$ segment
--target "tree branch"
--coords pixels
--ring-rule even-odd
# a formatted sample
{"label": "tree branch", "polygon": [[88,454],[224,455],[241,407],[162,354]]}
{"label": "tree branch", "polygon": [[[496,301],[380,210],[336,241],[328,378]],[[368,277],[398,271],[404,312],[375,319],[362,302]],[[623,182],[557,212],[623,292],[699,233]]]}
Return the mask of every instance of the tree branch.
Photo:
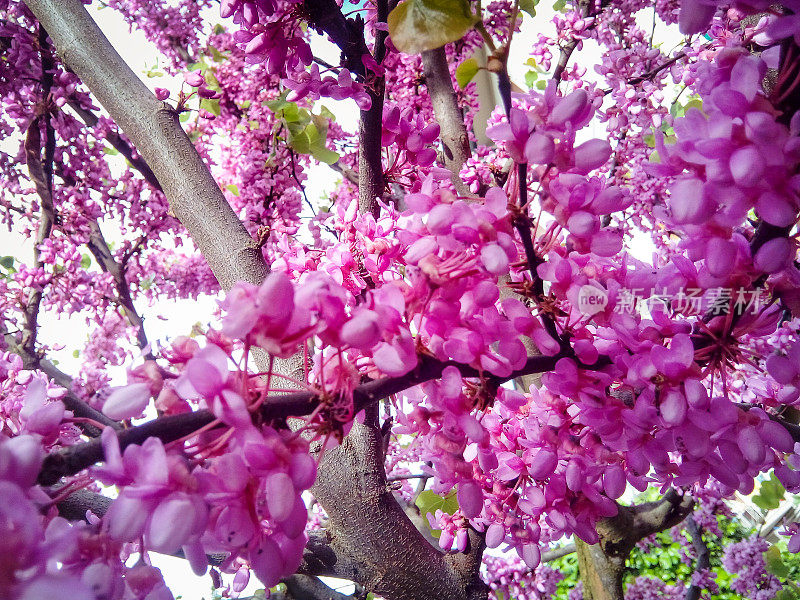
{"label": "tree branch", "polygon": [[179,124],[176,113],[169,105],[159,102],[131,70],[108,41],[87,12],[80,0],[26,0],[27,5],[48,31],[62,60],[78,75],[133,143],[160,183],[174,213],[187,229],[223,288],[228,290],[236,281],[262,282],[268,271],[261,252],[231,208],[192,143]]}
{"label": "tree branch", "polygon": [[[389,396],[419,384],[440,377],[446,366],[455,366],[466,377],[481,377],[480,373],[473,367],[450,361],[445,362],[423,356],[417,368],[405,375],[397,377],[387,377],[370,381],[357,387],[354,392],[354,411],[358,412]],[[163,417],[119,432],[119,441],[121,450],[131,444],[141,444],[149,437],[157,437],[166,443],[188,435],[213,421],[214,417],[207,409],[188,413]],[[60,450],[47,456],[39,477],[39,484],[52,486],[60,477],[75,474],[95,463],[104,460],[100,440],[96,439]],[[267,420],[284,420],[294,416],[309,415],[318,405],[317,392],[302,391],[271,396],[265,400],[260,409],[261,418]],[[493,377],[488,381],[493,386],[523,375],[552,370],[562,355],[552,357],[542,356],[530,357],[523,368],[503,378]]]}
{"label": "tree branch", "polygon": [[393,475],[387,477],[387,481],[400,481],[414,479],[425,479],[433,477],[429,474],[406,474],[402,475]]}
{"label": "tree branch", "polygon": [[656,501],[623,508],[632,515],[631,529],[628,536],[637,538],[633,544],[644,538],[674,526],[684,520],[694,507],[694,500],[689,494],[682,495],[672,487],[662,498]]}
{"label": "tree branch", "polygon": [[471,155],[468,134],[465,126],[462,112],[458,104],[448,65],[444,46],[423,52],[422,59],[425,77],[425,84],[428,90],[436,119],[441,129],[440,134],[445,165],[452,173],[451,179],[458,192],[463,195],[472,195],[461,179],[459,173],[463,165]]}
{"label": "tree branch", "polygon": [[303,8],[309,22],[315,29],[325,32],[330,38],[341,50],[345,67],[362,78],[366,78],[366,69],[362,60],[362,56],[370,54],[365,42],[363,32],[364,22],[345,18],[338,4],[333,0],[305,0]]}
{"label": "tree branch", "polygon": [[[695,573],[711,568],[710,557],[710,552],[708,547],[702,538],[702,530],[691,515],[686,520],[686,526],[691,538],[692,544],[697,555],[695,567]],[[688,589],[685,598],[688,600],[700,600],[700,596],[702,592],[702,588],[698,585],[692,584]]]}
{"label": "tree branch", "polygon": [[[485,587],[470,569],[474,562],[474,554],[450,559],[428,543],[407,517],[393,496],[386,480],[383,463],[382,438],[377,418],[377,406],[373,405],[367,413],[363,424],[355,423],[340,447],[322,456],[318,479],[312,491],[323,506],[333,506],[325,539],[327,543],[324,565],[333,569],[335,575],[361,584],[368,590],[385,597],[407,600],[469,600],[485,597]],[[477,553],[483,549],[476,538],[473,549]]]}
{"label": "tree branch", "polygon": [[363,213],[370,213],[377,218],[380,208],[377,199],[383,196],[385,187],[382,162],[382,152],[381,137],[385,82],[383,77],[376,77],[374,83],[374,89],[368,89],[372,104],[369,110],[361,112],[359,123],[358,179],[359,195],[359,211]]}
{"label": "tree branch", "polygon": [[541,559],[543,563],[551,562],[558,559],[573,553],[576,552],[576,543],[570,543],[548,551],[543,554]]}
{"label": "tree branch", "polygon": [[[560,47],[560,52],[558,61],[554,70],[552,78],[557,84],[560,83],[569,61],[577,46],[580,40],[573,36],[565,45]],[[581,16],[585,19],[591,12],[596,3],[592,0],[580,0],[574,4],[580,9]]]}
{"label": "tree branch", "polygon": [[[161,186],[151,168],[144,160],[122,137],[113,131],[109,131],[105,137],[106,141],[125,158],[132,167],[141,173],[145,180],[156,190],[162,191]],[[69,106],[81,119],[88,127],[92,128],[96,126],[100,119],[90,110],[84,108],[76,98],[72,97],[68,101]]]}
{"label": "tree branch", "polygon": [[[365,67],[363,57],[372,57],[364,38],[364,23],[362,19],[346,19],[335,0],[304,0],[304,10],[311,26],[326,33],[341,50],[344,64],[350,71],[357,74],[364,82],[372,103],[370,110],[361,111],[359,123],[359,144],[358,167],[359,205],[360,212],[368,212],[377,215],[379,207],[375,199],[383,196],[385,184],[383,174],[381,154],[382,150],[381,141],[382,119],[385,82],[383,75],[376,75]],[[382,60],[385,52],[386,32],[378,30],[376,34],[375,45],[375,59],[379,64]],[[379,0],[377,4],[379,21],[385,22],[388,14],[388,6],[385,0]]]}
{"label": "tree branch", "polygon": [[296,600],[353,600],[352,596],[343,594],[336,591],[326,585],[317,577],[299,574],[295,574],[283,580],[290,598]]}
{"label": "tree branch", "polygon": [[83,489],[74,492],[57,504],[58,514],[62,517],[70,521],[85,521],[87,509],[100,518],[106,513],[112,502],[111,498]]}
{"label": "tree branch", "polygon": [[[8,350],[22,358],[24,369],[39,370],[43,372],[58,385],[68,390],[66,395],[61,399],[67,410],[71,411],[75,417],[89,419],[103,425],[118,429],[122,428],[120,424],[110,419],[101,412],[90,406],[72,391],[72,378],[47,360],[29,352],[14,340],[12,336],[6,333],[0,325],[0,332],[4,337]],[[87,436],[94,437],[100,436],[101,431],[97,427],[84,423],[77,424]]]}
{"label": "tree branch", "polygon": [[145,358],[153,360],[154,356],[149,348],[149,343],[144,328],[143,320],[135,308],[123,265],[115,260],[99,226],[95,220],[89,222],[90,236],[86,245],[101,267],[102,271],[112,275],[117,292],[118,299],[126,314],[128,321],[136,330],[137,344],[142,350],[146,350]]}
{"label": "tree branch", "polygon": [[693,500],[690,495],[681,496],[675,489],[670,489],[660,500],[633,506],[620,506],[616,516],[599,521],[596,528],[600,538],[599,544],[589,545],[578,539],[576,543],[580,573],[584,586],[584,594],[593,600],[624,600],[622,584],[626,561],[632,549],[641,539],[680,523],[692,510]]}
{"label": "tree branch", "polygon": [[[41,61],[41,98],[36,110],[36,115],[28,126],[24,146],[27,168],[40,200],[40,218],[33,250],[35,270],[44,266],[40,256],[40,246],[51,234],[56,218],[53,197],[53,163],[56,143],[55,131],[50,122],[50,93],[53,83],[53,63],[47,39],[47,33],[40,23],[38,30],[38,39]],[[42,289],[31,288],[24,308],[24,320],[22,345],[28,352],[35,353],[38,330],[38,315],[43,295]],[[42,148],[41,129],[43,125],[45,130],[44,157],[42,159]]]}
{"label": "tree branch", "polygon": [[341,164],[338,161],[328,166],[331,167],[330,168],[339,173],[348,181],[353,184],[357,186],[359,185],[358,173],[352,169],[348,167]]}

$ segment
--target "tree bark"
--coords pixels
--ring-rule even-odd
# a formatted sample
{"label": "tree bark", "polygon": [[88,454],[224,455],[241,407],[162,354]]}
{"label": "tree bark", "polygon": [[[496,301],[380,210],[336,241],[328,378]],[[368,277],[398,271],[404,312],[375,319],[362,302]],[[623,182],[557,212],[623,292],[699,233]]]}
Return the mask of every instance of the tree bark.
{"label": "tree bark", "polygon": [[632,506],[619,506],[619,512],[615,517],[604,519],[598,523],[597,530],[601,540],[598,544],[590,545],[578,539],[576,543],[580,576],[583,583],[584,600],[624,600],[623,583],[627,559],[635,544],[644,538],[678,524],[690,513],[693,507],[693,501],[690,496],[682,496],[672,488],[658,501]]}
{"label": "tree bark", "polygon": [[437,123],[440,125],[440,137],[442,144],[445,166],[452,172],[451,179],[458,192],[465,195],[471,195],[459,175],[460,169],[470,156],[469,139],[462,112],[457,102],[457,98],[450,73],[444,46],[423,52],[422,59],[425,77],[425,83],[429,93]]}
{"label": "tree bark", "polygon": [[336,507],[335,511],[329,512],[330,519],[327,531],[328,559],[325,573],[358,582],[370,591],[392,600],[478,600],[487,598],[487,589],[478,576],[482,546],[476,536],[468,554],[446,555],[432,547],[410,521],[388,487],[384,470],[383,439],[377,420],[377,406],[369,408],[363,424],[355,424],[339,448],[323,455],[318,480],[312,491],[323,507]]}
{"label": "tree bark", "polygon": [[580,576],[583,583],[583,600],[624,600],[623,587],[622,588],[627,552],[623,555],[610,555],[605,552],[600,544],[590,545],[580,540],[576,540],[576,549]]}
{"label": "tree bark", "polygon": [[164,192],[174,213],[185,227],[208,262],[223,289],[228,289],[239,280],[258,284],[264,279],[268,271],[263,255],[226,200],[191,141],[178,122],[178,116],[168,104],[159,102],[145,85],[132,71],[105,37],[79,0],[25,0],[28,6],[48,32],[60,57],[82,80],[129,138],[151,169]]}

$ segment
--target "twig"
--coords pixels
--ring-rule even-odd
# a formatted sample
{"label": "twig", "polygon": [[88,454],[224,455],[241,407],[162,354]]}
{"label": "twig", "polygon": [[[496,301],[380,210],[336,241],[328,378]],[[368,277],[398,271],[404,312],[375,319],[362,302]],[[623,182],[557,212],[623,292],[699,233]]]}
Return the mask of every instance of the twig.
{"label": "twig", "polygon": [[[358,412],[386,397],[427,381],[438,378],[447,366],[455,366],[466,377],[481,377],[481,373],[472,367],[451,361],[445,362],[430,358],[422,358],[417,368],[405,375],[374,380],[357,387],[354,392],[354,412]],[[156,437],[166,443],[189,435],[216,419],[208,409],[159,418],[118,433],[121,450],[132,444],[140,444],[150,437]],[[39,478],[39,484],[52,486],[60,477],[75,474],[104,458],[99,438],[59,450],[46,456]],[[316,393],[305,391],[273,396],[266,399],[259,409],[260,417],[266,420],[284,420],[288,418],[308,415],[317,408],[319,401]],[[496,385],[519,376],[552,370],[563,354],[552,357],[537,356],[529,358],[525,366],[506,377],[489,377],[490,385]]]}
{"label": "twig", "polygon": [[[24,144],[27,167],[39,197],[41,213],[34,245],[34,269],[40,269],[44,266],[40,254],[40,246],[51,234],[56,218],[53,197],[53,163],[56,143],[55,131],[50,122],[50,93],[53,83],[53,72],[54,66],[47,40],[47,33],[40,23],[38,31],[38,38],[41,60],[41,99],[37,110],[37,114],[28,127]],[[42,289],[34,288],[29,292],[24,309],[24,325],[22,343],[27,352],[35,353],[38,330],[38,315],[43,295]],[[44,159],[42,159],[42,149],[41,130],[42,124],[45,128]]]}
{"label": "twig", "polygon": [[405,474],[403,475],[399,475],[387,476],[387,481],[398,481],[416,479],[427,479],[433,476],[429,474]]}
{"label": "twig", "polygon": [[[41,370],[57,384],[67,390],[67,394],[61,399],[67,409],[71,411],[75,417],[88,419],[106,426],[110,426],[116,429],[120,429],[121,425],[105,416],[104,414],[90,406],[72,391],[72,378],[60,370],[49,361],[39,356],[39,354],[30,352],[15,340],[13,336],[0,323],[0,334],[4,337],[8,350],[22,358],[24,368]],[[101,432],[98,428],[90,424],[78,423],[78,425],[84,433],[90,437],[98,437]]]}
{"label": "twig", "polygon": [[329,165],[328,165],[331,169],[339,173],[346,179],[351,183],[357,186],[359,185],[358,173],[352,169],[344,165],[343,165],[338,161],[334,163]]}
{"label": "twig", "polygon": [[155,358],[149,348],[149,343],[144,328],[143,320],[134,306],[123,265],[115,260],[98,224],[97,221],[91,221],[89,225],[91,233],[87,242],[87,247],[98,262],[103,272],[111,274],[117,291],[118,299],[125,312],[128,321],[136,330],[137,344],[142,350],[146,350],[145,357],[151,361]]}
{"label": "twig", "polygon": [[[141,173],[145,180],[156,190],[163,191],[159,183],[150,167],[142,157],[137,154],[131,145],[118,134],[110,130],[105,137],[106,141],[125,158],[132,167]],[[100,119],[90,110],[84,108],[76,98],[70,96],[68,103],[71,108],[81,119],[88,127],[92,128],[96,126]]]}
{"label": "twig", "polygon": [[576,552],[576,543],[569,543],[559,547],[548,551],[543,554],[541,559],[543,563],[550,562]]}
{"label": "twig", "polygon": [[[709,569],[711,565],[709,548],[702,538],[702,530],[691,515],[686,520],[686,526],[691,538],[692,544],[695,550],[697,556],[695,566],[695,573]],[[699,600],[702,590],[700,586],[693,584],[688,588],[685,598],[688,600]]]}

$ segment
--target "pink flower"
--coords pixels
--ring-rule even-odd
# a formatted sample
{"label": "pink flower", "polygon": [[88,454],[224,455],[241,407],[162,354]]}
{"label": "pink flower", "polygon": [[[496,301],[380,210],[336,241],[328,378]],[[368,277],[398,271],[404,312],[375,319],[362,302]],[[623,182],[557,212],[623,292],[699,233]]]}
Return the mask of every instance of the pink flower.
{"label": "pink flower", "polygon": [[194,71],[184,73],[184,81],[192,87],[198,87],[204,84],[205,80],[203,76],[202,71],[199,69]]}

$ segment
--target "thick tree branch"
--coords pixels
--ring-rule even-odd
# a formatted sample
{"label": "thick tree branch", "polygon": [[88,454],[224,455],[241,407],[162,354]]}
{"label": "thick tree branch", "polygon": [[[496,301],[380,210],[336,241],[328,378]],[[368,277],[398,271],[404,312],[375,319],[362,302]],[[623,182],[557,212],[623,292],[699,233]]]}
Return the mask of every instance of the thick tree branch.
{"label": "thick tree branch", "polygon": [[228,289],[237,281],[262,282],[267,273],[267,268],[261,252],[231,208],[192,143],[179,124],[176,113],[166,104],[159,102],[126,64],[90,17],[80,0],[26,0],[28,6],[48,31],[61,58],[81,79],[133,143],[160,183],[174,213],[187,229],[224,289]]}
{"label": "thick tree branch", "polygon": [[327,534],[330,557],[326,564],[334,569],[336,575],[359,583],[367,589],[390,599],[415,600],[469,600],[486,597],[486,591],[473,569],[475,558],[483,550],[479,540],[475,539],[472,553],[456,558],[449,558],[430,545],[406,516],[392,494],[385,477],[380,429],[377,419],[377,407],[373,405],[362,424],[356,423],[337,451],[323,454],[318,480],[312,491],[323,506],[335,506],[336,510],[330,513]]}
{"label": "thick tree branch", "polygon": [[462,112],[458,104],[448,65],[444,46],[439,48],[423,52],[422,57],[426,84],[431,100],[436,120],[439,125],[445,165],[452,173],[451,179],[458,192],[463,195],[472,195],[459,176],[460,170],[471,154],[469,144],[469,139]]}
{"label": "thick tree branch", "polygon": [[361,112],[359,123],[358,178],[359,196],[359,211],[363,213],[370,213],[377,217],[381,208],[376,200],[384,195],[385,185],[382,162],[382,151],[381,138],[385,80],[382,76],[374,79],[374,88],[368,91],[372,104],[369,110]]}
{"label": "thick tree branch", "polygon": [[[359,124],[358,176],[359,184],[359,212],[370,213],[377,218],[380,212],[380,206],[376,200],[384,195],[386,183],[384,177],[382,159],[382,123],[385,89],[385,78],[383,74],[365,70],[365,79],[372,105],[368,111],[361,111]],[[374,59],[379,65],[385,55],[385,42],[388,32],[377,30],[374,46]],[[389,15],[387,0],[377,0],[377,20],[385,23]]]}
{"label": "thick tree branch", "polygon": [[282,581],[286,585],[288,597],[294,600],[353,600],[352,596],[343,594],[336,591],[326,585],[316,577],[299,574],[295,574]]}
{"label": "thick tree branch", "polygon": [[693,499],[688,495],[683,496],[671,488],[660,500],[633,506],[619,506],[619,512],[615,517],[604,519],[597,523],[597,531],[600,536],[600,543],[591,546],[580,540],[576,541],[581,578],[584,584],[584,597],[588,600],[623,600],[622,582],[627,558],[636,543],[648,536],[678,524],[690,513],[693,507]]}
{"label": "thick tree branch", "polygon": [[671,487],[660,500],[628,507],[622,507],[622,511],[631,514],[632,518],[630,524],[632,528],[628,528],[628,520],[625,516],[615,525],[620,526],[624,522],[630,538],[637,538],[633,544],[644,538],[674,526],[682,522],[694,507],[694,499],[688,494],[683,495]]}
{"label": "thick tree branch", "polygon": [[111,505],[112,499],[108,497],[83,489],[74,492],[57,504],[58,514],[62,517],[70,521],[86,521],[86,512],[90,511],[99,517],[103,516]]}

